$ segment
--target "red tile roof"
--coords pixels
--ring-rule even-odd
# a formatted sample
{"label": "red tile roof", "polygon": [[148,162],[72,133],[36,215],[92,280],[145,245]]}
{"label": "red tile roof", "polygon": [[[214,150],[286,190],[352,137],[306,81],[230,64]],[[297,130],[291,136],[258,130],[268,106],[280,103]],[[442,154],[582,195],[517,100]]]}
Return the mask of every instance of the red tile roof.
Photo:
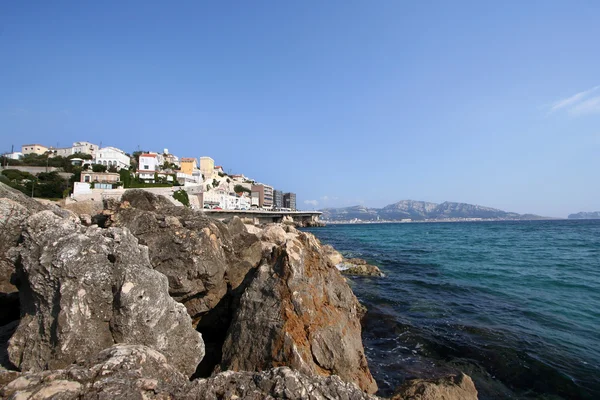
{"label": "red tile roof", "polygon": [[141,154],[140,157],[156,157],[156,154]]}

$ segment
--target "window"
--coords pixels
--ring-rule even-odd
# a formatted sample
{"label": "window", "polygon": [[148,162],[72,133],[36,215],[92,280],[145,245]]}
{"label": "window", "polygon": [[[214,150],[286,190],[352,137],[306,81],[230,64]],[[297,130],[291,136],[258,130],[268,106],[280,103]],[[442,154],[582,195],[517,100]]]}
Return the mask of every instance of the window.
{"label": "window", "polygon": [[84,182],[90,182],[90,177],[91,176],[88,175],[84,176]]}
{"label": "window", "polygon": [[147,170],[149,170],[149,165],[144,165],[144,169]]}

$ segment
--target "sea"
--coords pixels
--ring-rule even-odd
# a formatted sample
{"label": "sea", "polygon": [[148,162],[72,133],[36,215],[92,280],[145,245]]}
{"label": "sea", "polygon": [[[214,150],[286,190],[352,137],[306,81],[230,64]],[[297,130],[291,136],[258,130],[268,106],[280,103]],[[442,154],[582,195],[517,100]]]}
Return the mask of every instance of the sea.
{"label": "sea", "polygon": [[473,377],[481,399],[600,399],[600,220],[556,220],[552,221],[523,221],[349,224],[307,229],[324,243],[330,244],[347,257],[358,257],[380,267],[386,278],[350,277],[349,282],[358,299],[368,308],[363,324],[363,342],[371,371],[379,386],[379,395],[390,395],[405,379],[437,377],[461,371]]}

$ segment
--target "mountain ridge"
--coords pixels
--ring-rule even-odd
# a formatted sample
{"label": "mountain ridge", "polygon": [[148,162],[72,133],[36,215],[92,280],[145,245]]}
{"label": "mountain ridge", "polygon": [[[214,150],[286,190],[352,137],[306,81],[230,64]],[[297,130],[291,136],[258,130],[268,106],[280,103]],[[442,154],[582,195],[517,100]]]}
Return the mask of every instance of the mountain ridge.
{"label": "mountain ridge", "polygon": [[594,211],[590,212],[580,212],[572,214],[569,214],[567,218],[570,219],[600,219],[600,211]]}
{"label": "mountain ridge", "polygon": [[371,221],[382,220],[389,221],[412,220],[416,221],[429,220],[483,219],[496,220],[500,219],[507,220],[547,219],[533,214],[521,214],[488,207],[465,203],[451,202],[436,203],[412,200],[402,200],[379,208],[371,208],[361,205],[339,208],[328,208],[322,209],[322,219],[333,221],[345,221],[354,220]]}

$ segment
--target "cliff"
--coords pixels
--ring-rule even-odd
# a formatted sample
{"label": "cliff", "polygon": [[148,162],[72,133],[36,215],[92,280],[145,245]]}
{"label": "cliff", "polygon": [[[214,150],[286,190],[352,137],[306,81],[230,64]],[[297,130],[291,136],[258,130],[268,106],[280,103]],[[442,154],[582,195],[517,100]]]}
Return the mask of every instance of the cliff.
{"label": "cliff", "polygon": [[[2,289],[13,294],[11,299],[2,298],[2,308],[20,311],[5,314],[0,331],[0,397],[25,399],[150,398],[208,399],[217,398],[336,398],[371,399],[378,388],[370,372],[362,344],[360,319],[365,311],[332,261],[338,256],[313,236],[286,225],[246,226],[237,217],[224,224],[143,191],[128,191],[119,202],[109,202],[101,214],[90,218],[33,203],[0,185],[0,208],[4,229]],[[465,379],[457,383],[427,383],[459,396],[427,398],[477,398],[472,381],[468,389],[469,397],[462,397]],[[421,389],[401,391],[400,398],[420,398]]]}

